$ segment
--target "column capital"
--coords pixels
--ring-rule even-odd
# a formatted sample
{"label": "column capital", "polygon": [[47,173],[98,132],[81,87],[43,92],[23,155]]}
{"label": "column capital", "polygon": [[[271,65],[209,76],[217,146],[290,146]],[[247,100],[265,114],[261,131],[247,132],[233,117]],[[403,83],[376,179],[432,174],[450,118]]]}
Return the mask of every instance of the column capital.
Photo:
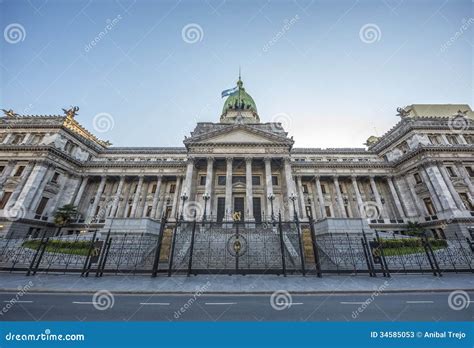
{"label": "column capital", "polygon": [[350,176],[353,181],[356,180],[357,180],[358,176],[359,175],[353,174]]}
{"label": "column capital", "polygon": [[320,175],[314,175],[313,177],[315,181],[319,181],[321,177]]}
{"label": "column capital", "polygon": [[207,156],[206,159],[208,163],[211,163],[215,161],[215,158],[212,156]]}
{"label": "column capital", "polygon": [[273,159],[271,157],[267,156],[264,157],[264,162],[269,162]]}
{"label": "column capital", "polygon": [[230,156],[228,156],[227,158],[226,156],[226,161],[227,163],[231,162],[232,163],[234,158]]}
{"label": "column capital", "polygon": [[246,157],[245,158],[245,162],[248,163],[252,163],[253,159],[253,157],[248,156]]}

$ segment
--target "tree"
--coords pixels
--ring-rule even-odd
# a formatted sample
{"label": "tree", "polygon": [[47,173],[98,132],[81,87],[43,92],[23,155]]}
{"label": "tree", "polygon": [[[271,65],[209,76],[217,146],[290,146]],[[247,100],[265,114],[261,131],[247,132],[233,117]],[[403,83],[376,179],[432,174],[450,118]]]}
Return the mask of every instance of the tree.
{"label": "tree", "polygon": [[407,234],[412,236],[421,237],[424,235],[425,231],[423,227],[421,226],[419,222],[415,222],[409,221],[407,224]]}
{"label": "tree", "polygon": [[58,225],[58,229],[55,235],[59,235],[62,228],[70,224],[72,220],[76,217],[77,213],[77,207],[72,204],[66,204],[60,208],[55,211],[54,216],[54,222],[57,227]]}

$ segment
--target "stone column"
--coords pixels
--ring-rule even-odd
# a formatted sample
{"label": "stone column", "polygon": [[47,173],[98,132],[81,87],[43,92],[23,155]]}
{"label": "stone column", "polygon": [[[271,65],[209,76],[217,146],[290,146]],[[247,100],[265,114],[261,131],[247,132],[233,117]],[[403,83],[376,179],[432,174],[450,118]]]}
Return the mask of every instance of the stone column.
{"label": "stone column", "polygon": [[272,211],[271,206],[272,208],[272,204],[268,198],[271,195],[273,195],[273,183],[272,179],[271,162],[271,158],[267,157],[264,158],[265,170],[265,180],[266,186],[265,184],[266,189],[265,196],[264,201],[265,199],[267,209],[266,210],[266,215],[269,219],[271,217]]}
{"label": "stone column", "polygon": [[13,135],[13,133],[8,133],[4,139],[2,143],[3,144],[7,144],[9,143],[11,138]]}
{"label": "stone column", "polygon": [[95,217],[95,213],[100,202],[100,199],[105,186],[107,177],[104,175],[101,176],[101,182],[100,180],[99,186],[95,195],[92,207],[91,207],[89,216],[87,218],[88,223],[90,223]]}
{"label": "stone column", "polygon": [[23,206],[27,211],[29,206],[30,206],[35,195],[40,188],[41,183],[45,177],[47,172],[48,167],[47,163],[41,162],[34,165],[30,162],[22,175],[19,183],[12,194],[10,201],[13,202],[16,207]]}
{"label": "stone column", "polygon": [[405,218],[405,216],[402,205],[395,187],[393,182],[393,178],[391,176],[387,176],[386,178],[389,186],[390,191],[395,203],[399,216],[403,219]]}
{"label": "stone column", "polygon": [[418,169],[423,181],[428,189],[433,205],[434,204],[437,215],[438,214],[445,210],[444,209],[438,197],[437,193],[430,180],[427,173],[424,168],[421,165]]}
{"label": "stone column", "polygon": [[131,218],[135,218],[137,216],[135,216],[137,211],[139,200],[144,179],[144,176],[140,174],[139,179],[137,186],[136,192],[135,192],[132,204],[131,212],[130,216]]}
{"label": "stone column", "polygon": [[474,185],[473,185],[470,177],[467,171],[463,165],[462,162],[457,162],[456,164],[459,172],[461,176],[469,190],[470,194],[474,196]]}
{"label": "stone column", "polygon": [[432,192],[430,189],[430,193],[433,199],[437,200],[441,207],[441,211],[446,211],[453,214],[457,214],[459,210],[454,199],[451,194],[446,182],[445,182],[441,173],[435,162],[431,162],[421,168],[422,173],[424,169],[426,179],[429,183],[428,188],[432,187]]}
{"label": "stone column", "polygon": [[121,194],[123,189],[123,186],[125,181],[125,177],[123,174],[120,178],[116,193],[115,194],[113,201],[112,209],[111,209],[109,217],[115,218],[119,203]]}
{"label": "stone column", "polygon": [[229,157],[230,158],[226,158],[226,177],[225,198],[225,211],[226,219],[231,219],[232,211],[232,178],[233,162],[233,158]]}
{"label": "stone column", "polygon": [[253,211],[253,193],[252,172],[252,159],[251,157],[247,157],[246,159],[245,157],[246,165],[246,198],[247,200],[248,218],[251,222],[252,221],[254,220]]}
{"label": "stone column", "polygon": [[[51,199],[49,200],[48,205],[44,210],[43,215],[44,216],[44,212],[46,212],[46,216],[47,216],[51,219],[49,220],[54,220],[52,217],[56,209],[60,208],[61,207],[57,204],[61,202],[60,201],[65,189],[67,183],[69,179],[66,173],[65,174],[60,176],[59,179],[60,180],[58,193]],[[32,210],[36,209],[36,207],[32,206],[31,208]]]}
{"label": "stone column", "polygon": [[73,202],[73,205],[77,207],[80,203],[82,197],[88,182],[88,176],[83,176],[82,179],[81,184]]}
{"label": "stone column", "polygon": [[333,179],[334,184],[336,192],[337,198],[338,203],[341,216],[342,217],[346,218],[347,216],[344,205],[344,203],[340,189],[339,185],[338,176],[334,176]]}
{"label": "stone column", "polygon": [[[158,174],[157,179],[156,190],[153,197],[152,206],[151,216],[149,216],[153,219],[157,219],[156,215],[159,201],[159,197],[161,188],[162,180],[162,176]],[[161,218],[161,217],[157,217],[159,218]]]}
{"label": "stone column", "polygon": [[360,192],[357,182],[357,178],[354,174],[351,178],[354,191],[356,195],[356,199],[358,207],[359,217],[363,217],[365,213],[364,212],[364,205]]}
{"label": "stone column", "polygon": [[[207,169],[206,176],[205,189],[205,193],[209,194],[210,198],[207,203],[208,204],[207,208],[206,215],[210,216],[212,211],[212,204],[213,198],[212,200],[213,188],[213,172],[214,158],[212,157],[208,157],[207,160]],[[204,211],[203,209],[203,213],[204,215]],[[203,203],[206,204],[206,202]]]}
{"label": "stone column", "polygon": [[420,216],[425,216],[428,214],[427,210],[425,206],[417,194],[412,180],[415,180],[411,177],[407,176],[404,177],[405,181],[408,187],[411,194],[416,207]]}
{"label": "stone column", "polygon": [[173,196],[172,207],[171,216],[172,218],[176,218],[177,212],[179,212],[180,209],[178,205],[180,204],[179,197],[180,186],[181,184],[182,178],[179,176],[177,176],[176,181],[175,192]]}
{"label": "stone column", "polygon": [[326,218],[325,203],[324,198],[321,187],[320,178],[321,177],[317,176],[315,178],[315,183],[318,199],[318,203],[320,210],[321,216],[322,218]]}
{"label": "stone column", "polygon": [[44,190],[46,186],[51,180],[57,168],[56,167],[52,165],[48,165],[47,171],[46,172],[43,176],[42,180],[41,180],[39,185],[36,189],[32,199],[30,200],[25,201],[25,207],[32,210],[36,208],[40,201],[43,195]]}
{"label": "stone column", "polygon": [[292,171],[291,162],[289,157],[285,157],[287,158],[284,158],[284,171],[286,186],[287,189],[286,192],[285,206],[289,208],[287,210],[287,214],[286,218],[289,220],[292,220],[292,211],[290,201],[290,197],[292,193],[294,194],[298,193],[296,191],[295,183],[293,179]]}
{"label": "stone column", "polygon": [[375,197],[376,203],[378,207],[380,210],[380,215],[383,219],[387,218],[381,199],[377,186],[375,182],[374,177],[372,174],[369,178],[371,187],[374,195]]}
{"label": "stone column", "polygon": [[194,164],[194,158],[188,158],[187,166],[186,170],[186,174],[183,185],[183,193],[186,193],[190,200],[192,199],[191,195],[192,187],[193,176]]}
{"label": "stone column", "polygon": [[148,209],[147,203],[148,193],[150,185],[150,181],[149,180],[144,183],[144,188],[142,189],[143,195],[142,193],[143,198],[142,201],[139,201],[139,205],[137,209],[137,217],[141,217],[144,218],[146,217],[147,207]]}
{"label": "stone column", "polygon": [[300,211],[299,216],[301,220],[305,219],[307,218],[305,212],[305,204],[303,187],[302,183],[302,179],[301,175],[299,175],[295,178],[297,178],[297,182],[299,201]]}
{"label": "stone column", "polygon": [[441,164],[440,166],[439,164],[439,170],[448,188],[450,193],[456,204],[457,208],[461,210],[465,210],[464,204],[458,193],[455,188],[447,171],[445,167]]}
{"label": "stone column", "polygon": [[0,177],[0,192],[2,196],[4,191],[3,186],[8,178],[12,175],[12,172],[16,165],[16,161],[9,160],[7,165],[4,169]]}

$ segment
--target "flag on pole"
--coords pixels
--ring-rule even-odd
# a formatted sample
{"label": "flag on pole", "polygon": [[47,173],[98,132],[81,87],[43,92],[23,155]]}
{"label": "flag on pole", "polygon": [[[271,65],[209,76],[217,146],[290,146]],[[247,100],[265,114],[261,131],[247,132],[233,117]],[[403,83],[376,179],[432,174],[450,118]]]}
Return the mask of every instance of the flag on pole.
{"label": "flag on pole", "polygon": [[228,96],[236,92],[237,92],[239,87],[237,85],[236,87],[222,91],[221,96],[222,98],[226,96]]}

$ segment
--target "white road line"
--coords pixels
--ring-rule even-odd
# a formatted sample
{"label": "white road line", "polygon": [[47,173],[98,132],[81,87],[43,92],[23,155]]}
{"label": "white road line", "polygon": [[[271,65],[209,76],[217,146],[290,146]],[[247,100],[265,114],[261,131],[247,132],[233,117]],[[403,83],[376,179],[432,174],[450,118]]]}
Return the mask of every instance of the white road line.
{"label": "white road line", "polygon": [[71,303],[76,304],[98,304],[98,302],[86,302],[74,301]]}
{"label": "white road line", "polygon": [[[33,301],[21,300],[18,300],[13,302],[17,303],[33,303]],[[11,301],[2,301],[5,303],[11,303]]]}
{"label": "white road line", "polygon": [[365,302],[340,302],[340,304],[349,304],[358,305],[365,304]]}
{"label": "white road line", "polygon": [[303,305],[303,303],[299,302],[294,302],[290,304],[291,306],[296,305]]}
{"label": "white road line", "polygon": [[206,302],[205,305],[234,305],[237,303],[233,302],[226,302],[214,303],[210,303]]}
{"label": "white road line", "polygon": [[434,303],[434,301],[406,301],[406,303],[413,304],[419,304],[430,303]]}
{"label": "white road line", "polygon": [[166,306],[171,304],[169,303],[140,303],[140,305],[161,305]]}

